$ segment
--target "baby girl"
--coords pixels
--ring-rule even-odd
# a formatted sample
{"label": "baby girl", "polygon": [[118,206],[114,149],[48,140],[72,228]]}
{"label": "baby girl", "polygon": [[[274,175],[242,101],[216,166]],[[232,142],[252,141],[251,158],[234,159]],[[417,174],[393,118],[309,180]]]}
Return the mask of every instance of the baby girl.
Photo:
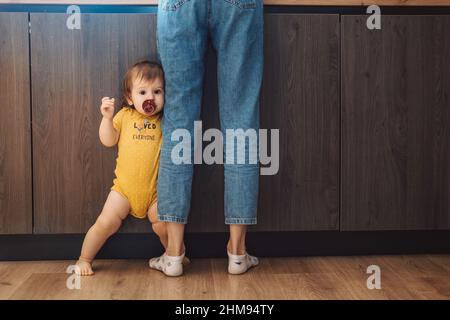
{"label": "baby girl", "polygon": [[[161,114],[164,104],[164,76],[162,68],[158,63],[146,61],[135,63],[127,72],[123,81],[123,101],[121,110],[114,116],[114,98],[103,97],[100,109],[103,116],[100,126],[99,133],[100,141],[107,147],[112,147],[118,144],[118,156],[116,162],[115,177],[113,184],[102,211],[95,223],[86,234],[79,259],[77,263],[77,274],[84,275],[93,275],[92,262],[96,255],[107,239],[117,231],[126,217],[130,214],[138,218],[149,218],[154,232],[158,235],[163,246],[167,248],[167,238],[166,223],[157,220],[157,195],[156,190],[160,151],[162,139],[161,124]],[[185,258],[183,262],[187,263],[189,259]]]}

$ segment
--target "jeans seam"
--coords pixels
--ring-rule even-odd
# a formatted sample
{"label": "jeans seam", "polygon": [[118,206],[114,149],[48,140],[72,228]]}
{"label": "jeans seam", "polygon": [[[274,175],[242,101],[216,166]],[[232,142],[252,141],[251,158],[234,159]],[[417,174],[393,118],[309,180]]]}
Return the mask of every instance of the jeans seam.
{"label": "jeans seam", "polygon": [[168,222],[172,222],[187,223],[187,220],[188,219],[175,216],[167,215],[162,215],[158,214],[157,216],[158,220]]}
{"label": "jeans seam", "polygon": [[180,0],[173,4],[169,4],[165,3],[162,5],[162,9],[166,11],[175,11],[177,10],[183,5],[187,2],[191,1],[189,0]]}
{"label": "jeans seam", "polygon": [[207,23],[209,31],[211,27],[211,18],[210,20],[211,16],[211,9],[212,3],[211,5],[211,0],[208,0],[207,5],[208,6],[207,11]]}
{"label": "jeans seam", "polygon": [[242,9],[255,9],[256,7],[256,2],[254,1],[247,3],[242,3],[241,1],[237,0],[223,0]]}
{"label": "jeans seam", "polygon": [[226,218],[225,221],[226,224],[257,224],[257,218]]}

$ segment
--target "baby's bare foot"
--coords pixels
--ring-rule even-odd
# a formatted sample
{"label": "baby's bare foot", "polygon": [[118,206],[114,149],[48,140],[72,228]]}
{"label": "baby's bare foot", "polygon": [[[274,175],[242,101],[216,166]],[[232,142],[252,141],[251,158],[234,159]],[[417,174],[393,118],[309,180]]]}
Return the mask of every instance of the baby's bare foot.
{"label": "baby's bare foot", "polygon": [[76,268],[76,274],[83,276],[89,276],[94,274],[93,270],[92,269],[91,263],[87,262],[89,261],[81,260],[81,259],[77,261],[76,266],[79,268]]}

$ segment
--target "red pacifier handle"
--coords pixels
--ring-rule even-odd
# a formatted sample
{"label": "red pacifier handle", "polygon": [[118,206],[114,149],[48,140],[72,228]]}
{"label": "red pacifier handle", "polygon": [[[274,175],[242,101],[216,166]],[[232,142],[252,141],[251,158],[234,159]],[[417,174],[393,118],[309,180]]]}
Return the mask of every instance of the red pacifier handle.
{"label": "red pacifier handle", "polygon": [[156,109],[156,105],[153,99],[149,99],[144,101],[142,107],[145,113],[150,114],[152,114]]}

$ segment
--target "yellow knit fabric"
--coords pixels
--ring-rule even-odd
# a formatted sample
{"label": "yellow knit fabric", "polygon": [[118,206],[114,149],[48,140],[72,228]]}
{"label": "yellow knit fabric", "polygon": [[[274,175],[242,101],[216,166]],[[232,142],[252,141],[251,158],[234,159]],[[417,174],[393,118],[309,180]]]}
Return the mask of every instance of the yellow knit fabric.
{"label": "yellow knit fabric", "polygon": [[149,117],[141,114],[133,108],[124,107],[113,117],[113,126],[121,134],[118,143],[118,156],[116,161],[115,178],[111,189],[116,191],[129,200],[131,208],[131,214],[138,218],[145,218],[149,208],[157,199],[157,190],[156,192],[160,152],[162,140],[161,123],[161,115],[159,114]]}

